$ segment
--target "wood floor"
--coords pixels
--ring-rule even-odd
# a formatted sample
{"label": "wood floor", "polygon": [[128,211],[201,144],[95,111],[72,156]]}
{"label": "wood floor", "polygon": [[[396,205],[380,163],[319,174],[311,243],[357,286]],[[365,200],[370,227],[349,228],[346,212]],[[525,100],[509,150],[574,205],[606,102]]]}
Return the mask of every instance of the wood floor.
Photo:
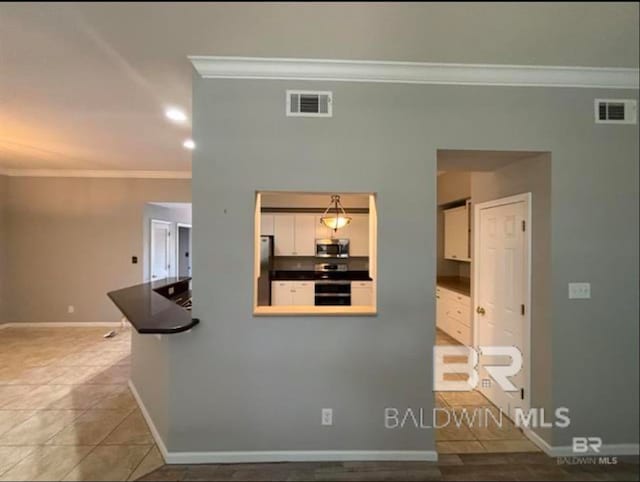
{"label": "wood floor", "polygon": [[304,481],[433,481],[437,480],[454,481],[639,481],[637,458],[621,461],[615,465],[560,465],[557,460],[540,453],[527,454],[482,454],[440,455],[438,463],[418,462],[355,462],[333,463],[295,463],[200,465],[166,465],[139,479],[145,481]]}

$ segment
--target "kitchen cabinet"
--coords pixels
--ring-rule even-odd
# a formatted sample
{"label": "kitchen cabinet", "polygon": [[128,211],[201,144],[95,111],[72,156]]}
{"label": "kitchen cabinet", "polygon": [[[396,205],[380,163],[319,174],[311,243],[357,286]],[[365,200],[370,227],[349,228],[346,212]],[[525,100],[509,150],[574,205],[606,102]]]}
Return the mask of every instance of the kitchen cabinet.
{"label": "kitchen cabinet", "polygon": [[360,256],[365,257],[369,255],[369,214],[352,214],[352,221],[348,227],[349,234],[348,238],[350,241],[350,256]]}
{"label": "kitchen cabinet", "polygon": [[373,305],[373,283],[370,281],[351,281],[351,306],[369,306]]}
{"label": "kitchen cabinet", "polygon": [[352,223],[336,232],[320,223],[321,215],[309,214],[277,213],[273,214],[263,213],[261,217],[261,235],[274,235],[274,255],[279,256],[315,256],[315,244],[317,239],[326,239],[330,238],[343,239],[349,239],[349,254],[353,257],[365,257],[369,255],[369,214],[352,214]]}
{"label": "kitchen cabinet", "polygon": [[295,244],[295,255],[300,256],[315,256],[315,215],[311,214],[295,214],[294,240]]}
{"label": "kitchen cabinet", "polygon": [[315,253],[315,216],[312,214],[282,214],[278,213],[273,215],[274,254],[277,256],[313,256]]}
{"label": "kitchen cabinet", "polygon": [[272,281],[272,306],[313,306],[315,303],[315,286],[313,281]]}
{"label": "kitchen cabinet", "polygon": [[260,235],[264,236],[267,235],[274,235],[274,214],[269,214],[261,213],[261,220]]}
{"label": "kitchen cabinet", "polygon": [[315,239],[328,239],[332,237],[333,231],[321,222],[321,216],[317,215],[314,220],[315,224]]}
{"label": "kitchen cabinet", "polygon": [[444,210],[444,258],[447,259],[461,261],[470,261],[470,233],[469,202],[466,205],[454,208]]}
{"label": "kitchen cabinet", "polygon": [[436,291],[436,326],[455,339],[464,345],[468,346],[472,345],[473,339],[471,320],[471,304],[470,297],[454,291],[437,286]]}
{"label": "kitchen cabinet", "polygon": [[274,256],[290,256],[295,255],[295,215],[291,214],[274,214]]}

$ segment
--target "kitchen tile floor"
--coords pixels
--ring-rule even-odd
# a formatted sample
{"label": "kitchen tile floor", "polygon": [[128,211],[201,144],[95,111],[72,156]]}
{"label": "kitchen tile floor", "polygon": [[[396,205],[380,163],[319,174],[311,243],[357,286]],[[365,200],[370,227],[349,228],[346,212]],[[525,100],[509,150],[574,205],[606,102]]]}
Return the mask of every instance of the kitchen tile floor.
{"label": "kitchen tile floor", "polygon": [[113,338],[103,339],[106,328],[8,328],[0,329],[0,480],[134,480],[159,467],[164,463],[143,417],[127,385],[130,371],[130,332],[126,329]]}
{"label": "kitchen tile floor", "polygon": [[[436,406],[448,409],[452,415],[446,427],[436,429],[436,446],[439,454],[498,453],[513,452],[540,452],[537,446],[532,443],[509,419],[503,416],[501,427],[496,420],[500,421],[499,410],[477,390],[467,392],[436,392]],[[436,338],[436,345],[461,345],[457,341],[442,331],[437,329]],[[438,425],[446,425],[446,415],[443,413],[438,413]],[[445,362],[459,362],[463,360],[450,360],[445,357]],[[464,417],[465,411],[468,417]]]}

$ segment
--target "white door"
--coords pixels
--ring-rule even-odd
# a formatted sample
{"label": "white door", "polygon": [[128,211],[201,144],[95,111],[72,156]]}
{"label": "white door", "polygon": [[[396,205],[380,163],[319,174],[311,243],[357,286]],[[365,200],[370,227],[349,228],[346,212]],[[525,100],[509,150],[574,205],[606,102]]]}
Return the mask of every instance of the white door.
{"label": "white door", "polygon": [[[512,361],[509,356],[480,356],[480,391],[506,414],[513,418],[514,407],[527,408],[529,398],[527,382],[529,374],[528,355],[529,351],[528,306],[529,249],[528,234],[525,230],[529,224],[529,206],[528,195],[479,204],[476,208],[476,247],[475,302],[476,346],[502,346],[518,348],[522,354],[522,369],[515,375],[509,378],[518,391],[504,391],[489,375],[485,367],[489,365],[510,365]],[[483,380],[490,380],[490,386],[483,386]]]}
{"label": "white door", "polygon": [[171,233],[171,224],[167,222],[152,220],[151,225],[151,250],[150,270],[151,280],[154,281],[166,278],[170,276],[171,268],[171,243],[170,239]]}

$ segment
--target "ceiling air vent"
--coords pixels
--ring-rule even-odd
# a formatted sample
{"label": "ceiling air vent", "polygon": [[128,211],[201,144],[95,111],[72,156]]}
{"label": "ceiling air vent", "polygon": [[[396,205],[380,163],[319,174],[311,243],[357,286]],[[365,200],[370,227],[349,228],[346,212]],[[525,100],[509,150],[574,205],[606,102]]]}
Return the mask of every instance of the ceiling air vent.
{"label": "ceiling air vent", "polygon": [[313,117],[332,117],[332,92],[326,91],[301,91],[287,90],[286,111],[286,116]]}
{"label": "ceiling air vent", "polygon": [[595,99],[595,122],[598,123],[623,124],[636,124],[637,120],[637,101],[630,99]]}

